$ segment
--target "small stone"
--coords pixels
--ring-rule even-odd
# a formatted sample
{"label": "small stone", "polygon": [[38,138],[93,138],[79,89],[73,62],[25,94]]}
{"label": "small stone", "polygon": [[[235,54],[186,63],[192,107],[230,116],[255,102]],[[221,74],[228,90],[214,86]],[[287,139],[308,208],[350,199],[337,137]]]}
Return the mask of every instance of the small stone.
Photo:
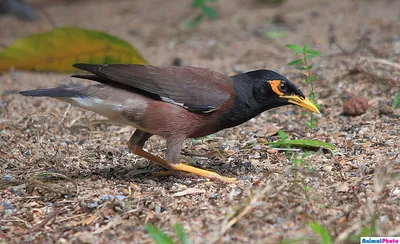
{"label": "small stone", "polygon": [[344,183],[341,183],[337,186],[336,191],[339,192],[348,192],[350,188],[348,183],[346,182],[342,182]]}
{"label": "small stone", "polygon": [[333,166],[331,165],[324,165],[323,168],[324,171],[327,172],[331,172],[333,168]]}
{"label": "small stone", "polygon": [[2,178],[3,181],[11,181],[13,177],[11,175],[5,174]]}
{"label": "small stone", "polygon": [[398,188],[397,188],[393,190],[392,193],[392,194],[396,196],[400,196],[400,189]]}
{"label": "small stone", "polygon": [[219,197],[219,194],[217,193],[211,193],[209,198],[211,199],[215,199]]}

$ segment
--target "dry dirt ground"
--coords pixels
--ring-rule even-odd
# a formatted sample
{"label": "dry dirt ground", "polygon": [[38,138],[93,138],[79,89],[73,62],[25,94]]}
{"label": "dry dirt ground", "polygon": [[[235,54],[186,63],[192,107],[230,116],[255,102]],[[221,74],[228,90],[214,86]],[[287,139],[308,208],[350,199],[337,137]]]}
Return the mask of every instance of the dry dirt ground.
{"label": "dry dirt ground", "polygon": [[[349,238],[357,238],[363,228],[374,228],[373,234],[400,236],[400,213],[399,154],[400,142],[399,109],[393,113],[384,109],[393,99],[400,84],[400,0],[363,1],[359,0],[317,1],[306,0],[288,1],[279,6],[271,6],[255,0],[221,0],[215,5],[220,17],[217,21],[204,21],[197,29],[187,30],[183,24],[190,16],[190,0],[167,1],[159,0],[137,1],[53,1],[35,0],[42,8],[41,21],[24,22],[10,16],[0,18],[0,43],[4,46],[25,35],[49,30],[54,26],[75,26],[104,31],[118,36],[135,45],[149,62],[156,65],[170,65],[175,57],[181,58],[184,65],[202,66],[227,74],[240,70],[267,68],[283,73],[308,92],[308,86],[301,81],[297,72],[285,64],[295,57],[283,46],[289,43],[302,44],[309,43],[312,48],[320,51],[324,57],[316,60],[315,70],[320,77],[315,84],[322,110],[317,129],[310,129],[304,124],[310,117],[301,110],[290,106],[269,111],[236,128],[224,130],[210,137],[186,141],[183,158],[191,164],[241,179],[239,183],[225,184],[194,177],[172,176],[153,178],[149,173],[163,169],[127,151],[126,143],[134,129],[109,124],[99,116],[51,99],[21,97],[16,91],[76,82],[66,74],[11,71],[0,74],[0,173],[2,178],[0,192],[0,242],[21,243],[153,243],[145,230],[145,223],[151,223],[173,236],[172,226],[176,223],[182,224],[192,243],[276,243],[283,240],[301,238],[303,243],[318,243],[318,237],[309,227],[309,223],[318,223],[326,227],[335,242],[350,242]],[[282,127],[291,139],[315,139],[335,144],[333,152],[317,150],[297,168],[291,167],[289,154],[270,148],[266,142],[278,140],[276,135],[270,136],[271,126]],[[362,116],[350,117],[342,115],[342,101],[349,92],[367,99],[370,107]],[[164,152],[164,140],[154,137],[145,148],[161,157]],[[264,34],[276,28],[287,31],[287,36],[277,39],[267,39]],[[205,154],[201,158],[192,154]],[[229,220],[236,221],[231,227]],[[293,151],[298,155],[304,151]],[[45,18],[44,11],[51,19]]]}

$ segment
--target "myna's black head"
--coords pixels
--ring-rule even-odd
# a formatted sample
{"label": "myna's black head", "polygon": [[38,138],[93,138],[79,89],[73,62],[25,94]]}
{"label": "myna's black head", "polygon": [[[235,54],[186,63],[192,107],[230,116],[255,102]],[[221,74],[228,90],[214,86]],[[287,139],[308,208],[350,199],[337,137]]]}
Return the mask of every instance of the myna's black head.
{"label": "myna's black head", "polygon": [[276,72],[269,70],[257,70],[242,74],[247,76],[248,80],[252,80],[254,85],[253,88],[253,95],[256,101],[260,103],[260,105],[268,109],[285,105],[294,104],[316,113],[320,113],[319,112],[318,108],[304,95],[302,91],[298,88],[290,81],[285,77]]}

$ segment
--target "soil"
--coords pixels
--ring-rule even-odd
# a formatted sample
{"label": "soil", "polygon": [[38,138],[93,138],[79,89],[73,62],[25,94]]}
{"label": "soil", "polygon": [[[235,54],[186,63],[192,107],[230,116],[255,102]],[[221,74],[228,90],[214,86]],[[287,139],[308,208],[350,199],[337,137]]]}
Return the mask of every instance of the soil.
{"label": "soil", "polygon": [[[322,58],[315,59],[314,71],[319,75],[315,87],[322,113],[318,118],[318,128],[310,129],[305,123],[311,116],[299,108],[288,106],[268,111],[238,127],[221,131],[212,136],[186,141],[182,159],[193,165],[241,180],[236,183],[228,184],[213,182],[193,176],[174,175],[155,177],[152,173],[164,169],[129,152],[126,143],[135,128],[113,125],[97,115],[52,99],[22,97],[16,91],[80,82],[65,74],[13,71],[0,74],[0,173],[2,178],[0,190],[0,243],[152,243],[144,224],[151,223],[176,239],[172,226],[180,222],[192,243],[276,243],[294,238],[300,243],[320,243],[319,234],[311,230],[310,223],[316,223],[325,227],[335,243],[358,243],[360,235],[400,236],[400,142],[399,109],[392,111],[388,109],[400,87],[400,1],[392,0],[285,1],[280,5],[271,5],[255,0],[220,0],[214,5],[220,17],[216,21],[204,20],[196,29],[186,29],[185,22],[195,15],[190,7],[190,1],[179,0],[173,1],[154,0],[142,1],[29,1],[40,9],[41,19],[35,22],[25,22],[13,16],[0,16],[1,32],[0,43],[4,46],[25,35],[51,30],[55,26],[75,26],[108,32],[132,43],[152,65],[172,65],[173,59],[180,58],[183,64],[204,67],[227,74],[255,69],[266,68],[283,73],[308,93],[310,87],[301,80],[300,73],[285,64],[296,58],[292,51],[284,47],[288,43],[302,45],[309,42],[311,48],[321,52]],[[278,140],[276,128],[282,128],[291,139],[312,139],[332,143],[336,148],[332,151],[318,149],[293,168],[294,157],[300,158],[305,149],[292,148],[287,150],[275,149],[267,143]],[[358,116],[342,115],[342,101],[353,95],[366,99],[369,107]],[[145,149],[161,157],[165,151],[165,140],[154,136]],[[285,31],[281,38],[268,38],[267,34],[277,30]]]}

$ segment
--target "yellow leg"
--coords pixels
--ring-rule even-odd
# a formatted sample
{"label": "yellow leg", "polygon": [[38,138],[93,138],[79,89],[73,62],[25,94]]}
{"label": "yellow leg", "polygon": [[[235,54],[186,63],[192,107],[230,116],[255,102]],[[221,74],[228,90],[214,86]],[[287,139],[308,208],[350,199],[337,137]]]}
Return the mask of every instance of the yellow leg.
{"label": "yellow leg", "polygon": [[174,164],[163,159],[159,157],[145,151],[142,148],[145,142],[151,135],[151,134],[138,130],[137,129],[132,136],[130,140],[128,145],[131,151],[136,155],[141,156],[150,160],[160,165],[169,170],[179,171],[183,171],[189,173],[195,174],[212,180],[218,180],[224,182],[231,183],[238,181],[234,178],[231,178],[222,176],[214,172],[201,169],[191,166],[182,163]]}
{"label": "yellow leg", "polygon": [[165,168],[180,171],[182,171],[198,175],[207,178],[211,180],[217,180],[228,183],[237,182],[236,178],[231,178],[222,176],[214,172],[201,169],[181,163],[177,164],[174,164],[170,163],[163,159],[149,153],[138,147],[132,147],[134,153],[138,155],[146,158],[157,163]]}
{"label": "yellow leg", "polygon": [[180,163],[176,165],[171,165],[174,170],[178,170],[194,174],[207,178],[211,180],[217,180],[228,183],[237,182],[237,179],[235,178],[231,178],[222,176],[217,173],[213,172],[214,171],[209,171],[201,169],[188,165],[181,163]]}

